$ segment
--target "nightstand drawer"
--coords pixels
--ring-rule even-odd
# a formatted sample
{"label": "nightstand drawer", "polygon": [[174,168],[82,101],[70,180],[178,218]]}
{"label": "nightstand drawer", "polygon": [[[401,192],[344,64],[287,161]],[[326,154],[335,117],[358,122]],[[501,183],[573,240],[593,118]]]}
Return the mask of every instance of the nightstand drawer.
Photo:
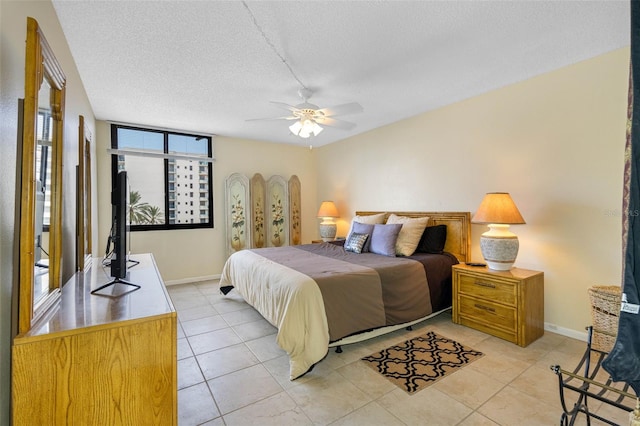
{"label": "nightstand drawer", "polygon": [[464,317],[460,317],[460,324],[483,332],[500,338],[508,341],[514,343],[518,344],[517,332],[513,330],[507,330],[502,328],[489,326],[484,323],[476,321],[473,319]]}
{"label": "nightstand drawer", "polygon": [[471,294],[477,297],[485,298],[489,300],[515,306],[517,299],[516,286],[511,283],[498,280],[486,278],[460,274],[459,279],[459,286],[458,290],[460,293]]}
{"label": "nightstand drawer", "polygon": [[517,312],[515,308],[474,298],[460,294],[458,299],[460,316],[469,318],[486,324],[490,326],[496,326],[515,331],[517,319]]}

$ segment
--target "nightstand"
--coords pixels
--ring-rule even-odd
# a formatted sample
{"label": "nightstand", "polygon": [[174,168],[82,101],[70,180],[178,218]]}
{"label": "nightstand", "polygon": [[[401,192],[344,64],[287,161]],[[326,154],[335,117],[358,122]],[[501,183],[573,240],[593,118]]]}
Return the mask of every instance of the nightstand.
{"label": "nightstand", "polygon": [[452,298],[453,310],[453,322],[473,328],[525,347],[544,334],[544,272],[516,268],[506,271],[497,271],[482,267],[475,267],[463,264],[452,266],[453,280]]}
{"label": "nightstand", "polygon": [[314,244],[322,243],[325,242],[321,239],[317,240],[312,240],[311,243]]}

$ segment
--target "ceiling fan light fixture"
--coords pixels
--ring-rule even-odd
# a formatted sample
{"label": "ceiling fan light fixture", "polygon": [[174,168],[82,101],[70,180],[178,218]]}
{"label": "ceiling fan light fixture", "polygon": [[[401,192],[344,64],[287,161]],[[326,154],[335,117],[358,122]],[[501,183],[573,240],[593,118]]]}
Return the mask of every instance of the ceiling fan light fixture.
{"label": "ceiling fan light fixture", "polygon": [[295,121],[290,127],[289,125],[289,129],[294,135],[298,135],[300,131],[302,128],[302,123],[299,121]]}
{"label": "ceiling fan light fixture", "polygon": [[312,124],[312,132],[314,136],[316,136],[324,129],[320,126],[314,121]]}
{"label": "ceiling fan light fixture", "polygon": [[311,136],[316,136],[324,129],[314,121],[310,119],[306,118],[295,122],[290,126],[289,125],[289,130],[295,135],[305,139]]}
{"label": "ceiling fan light fixture", "polygon": [[317,136],[323,131],[324,127],[329,127],[347,130],[352,130],[357,124],[336,118],[338,116],[359,113],[363,111],[362,106],[356,102],[347,103],[326,108],[320,108],[316,105],[309,103],[308,100],[312,93],[309,89],[304,88],[299,91],[299,95],[303,98],[303,103],[294,106],[286,103],[272,101],[271,103],[290,112],[288,116],[258,119],[252,119],[247,121],[264,120],[283,120],[292,121],[292,124],[288,126],[291,134],[306,139],[312,136]]}

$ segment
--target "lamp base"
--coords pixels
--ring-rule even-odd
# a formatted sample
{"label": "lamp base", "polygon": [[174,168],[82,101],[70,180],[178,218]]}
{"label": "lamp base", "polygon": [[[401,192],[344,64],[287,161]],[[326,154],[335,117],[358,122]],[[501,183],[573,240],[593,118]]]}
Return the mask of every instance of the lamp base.
{"label": "lamp base", "polygon": [[335,238],[337,230],[337,227],[335,223],[328,223],[330,224],[321,223],[319,227],[320,233],[320,235],[323,241],[333,241]]}
{"label": "lamp base", "polygon": [[481,235],[480,242],[480,246],[482,254],[489,268],[493,270],[505,271],[511,269],[516,259],[519,248],[519,242],[517,236],[509,230],[509,225],[495,224],[489,224],[490,230]]}

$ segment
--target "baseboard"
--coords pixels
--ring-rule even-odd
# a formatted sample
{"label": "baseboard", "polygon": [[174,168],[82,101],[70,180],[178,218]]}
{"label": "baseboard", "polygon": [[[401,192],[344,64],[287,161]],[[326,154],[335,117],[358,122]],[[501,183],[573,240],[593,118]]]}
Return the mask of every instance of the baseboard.
{"label": "baseboard", "polygon": [[183,284],[200,282],[220,279],[221,275],[217,274],[218,275],[213,275],[197,277],[193,277],[175,280],[169,280],[164,282],[166,286],[170,286]]}
{"label": "baseboard", "polygon": [[586,342],[588,336],[587,331],[581,332],[571,329],[560,327],[554,324],[545,322],[544,327],[545,331],[551,332]]}
{"label": "baseboard", "polygon": [[[586,342],[588,335],[586,331],[582,332],[558,326],[555,324],[544,322],[544,330],[568,337]],[[218,275],[213,275],[197,277],[193,277],[175,280],[164,281],[166,286],[180,285],[183,284],[200,282],[220,279],[221,275],[217,274]]]}

